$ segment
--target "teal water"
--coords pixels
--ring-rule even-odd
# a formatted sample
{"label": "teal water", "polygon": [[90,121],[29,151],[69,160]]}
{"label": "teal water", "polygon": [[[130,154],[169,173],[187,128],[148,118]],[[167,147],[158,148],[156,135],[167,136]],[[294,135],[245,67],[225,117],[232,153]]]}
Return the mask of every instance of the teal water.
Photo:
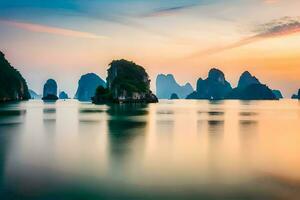
{"label": "teal water", "polygon": [[300,199],[300,102],[292,100],[270,101],[220,101],[216,102],[184,100],[162,101],[158,104],[142,105],[96,105],[69,100],[52,103],[45,103],[38,101],[4,104],[0,105],[0,199],[43,199],[47,200],[70,199],[209,199],[247,200],[252,199],[289,200]]}

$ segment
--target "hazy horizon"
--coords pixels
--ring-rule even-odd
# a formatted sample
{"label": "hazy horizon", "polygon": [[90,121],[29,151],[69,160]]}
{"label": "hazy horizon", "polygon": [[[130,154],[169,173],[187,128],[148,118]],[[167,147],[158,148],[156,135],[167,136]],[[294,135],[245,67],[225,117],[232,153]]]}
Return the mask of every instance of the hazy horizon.
{"label": "hazy horizon", "polygon": [[241,0],[230,0],[225,2],[220,0],[193,0],[153,1],[139,0],[125,1],[117,0],[113,1],[103,0],[86,1],[80,0],[51,1],[29,0],[25,2],[20,0],[1,0],[0,5],[0,38],[1,48],[9,62],[23,74],[30,88],[41,94],[43,85],[49,77],[56,80],[60,90],[66,91],[72,98],[77,88],[77,83],[81,75],[92,72],[105,79],[108,65],[112,60],[125,58],[145,67],[152,81],[152,90],[155,90],[155,79],[158,74],[173,74],[178,82],[182,84],[189,82],[195,87],[196,82],[199,77],[206,78],[209,69],[215,67],[223,71],[228,81],[235,87],[242,71],[248,70],[260,80],[271,88],[281,90],[287,99],[300,88],[299,70],[300,60],[300,47],[296,45],[300,38],[300,23],[299,12],[300,2],[295,0],[255,0],[251,1]]}

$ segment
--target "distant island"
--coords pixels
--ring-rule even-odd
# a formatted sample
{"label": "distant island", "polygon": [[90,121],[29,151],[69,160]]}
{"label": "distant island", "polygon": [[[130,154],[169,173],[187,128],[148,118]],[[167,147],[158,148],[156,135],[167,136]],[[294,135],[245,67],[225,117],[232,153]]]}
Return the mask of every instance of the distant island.
{"label": "distant island", "polygon": [[107,87],[99,86],[96,91],[95,95],[92,99],[95,104],[112,102],[119,103],[154,103],[158,102],[157,97],[151,92],[150,87],[150,81],[149,77],[147,73],[143,67],[138,65],[133,62],[122,59],[112,61],[108,70],[107,82]]}
{"label": "distant island", "polygon": [[42,100],[49,101],[54,101],[58,100],[57,93],[57,84],[55,80],[53,79],[48,79],[46,83],[44,85],[43,92],[43,96]]}
{"label": "distant island", "polygon": [[29,88],[30,98],[31,99],[41,99],[42,97],[42,96],[38,94],[34,91],[30,89]]}
{"label": "distant island", "polygon": [[187,96],[187,99],[201,99],[218,100],[225,99],[225,96],[233,89],[228,81],[226,81],[224,73],[218,69],[214,68],[209,71],[208,76],[206,79],[199,78],[197,82],[197,86],[196,91],[195,91]]}
{"label": "distant island", "polygon": [[261,84],[259,80],[254,76],[251,75],[250,72],[246,71],[240,76],[237,88],[233,88],[228,81],[226,81],[224,73],[218,69],[214,68],[209,71],[208,76],[206,79],[199,78],[197,82],[197,88],[194,92],[187,96],[187,99],[200,99],[217,100],[230,99],[253,100],[277,100],[282,97],[280,90],[272,90],[267,86],[265,84]]}
{"label": "distant island", "polygon": [[261,84],[259,80],[249,72],[245,71],[240,77],[238,84],[239,85],[227,94],[226,99],[233,99],[252,100],[277,100],[279,99],[273,91],[267,85],[263,84]]}
{"label": "distant island", "polygon": [[59,94],[59,99],[64,99],[62,100],[69,99],[69,97],[67,93],[63,91],[62,90]]}
{"label": "distant island", "polygon": [[17,70],[12,66],[10,64],[6,59],[4,54],[0,51],[0,102],[15,101],[22,100],[26,100],[30,99],[30,95],[27,84],[25,80],[19,72],[18,70]]}
{"label": "distant island", "polygon": [[291,98],[294,99],[300,99],[300,88],[298,91],[298,94],[293,94]]}
{"label": "distant island", "polygon": [[190,94],[193,92],[193,88],[190,83],[185,83],[187,84],[183,85],[182,86],[177,83],[173,75],[171,74],[163,75],[165,74],[159,74],[156,79],[156,94],[159,99],[170,99],[172,94],[176,94],[178,97],[179,98],[184,99]]}
{"label": "distant island", "polygon": [[78,82],[78,87],[74,98],[79,100],[80,101],[91,101],[93,96],[95,95],[95,90],[96,92],[97,87],[101,86],[105,88],[106,86],[106,85],[105,81],[100,78],[99,76],[94,73],[87,73],[89,74],[82,75],[79,81]]}
{"label": "distant island", "polygon": [[176,93],[172,93],[170,97],[170,100],[180,99]]}

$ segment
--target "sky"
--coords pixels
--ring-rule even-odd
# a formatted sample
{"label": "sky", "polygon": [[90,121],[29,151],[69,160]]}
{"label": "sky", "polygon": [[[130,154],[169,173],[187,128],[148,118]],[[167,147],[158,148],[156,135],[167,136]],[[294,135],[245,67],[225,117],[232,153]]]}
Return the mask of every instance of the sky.
{"label": "sky", "polygon": [[133,61],[145,67],[152,81],[152,88],[155,92],[155,79],[158,74],[173,74],[180,85],[189,82],[195,87],[197,79],[207,77],[208,70],[213,67],[221,69],[234,88],[237,84],[238,78],[243,71],[248,70],[261,81],[273,89],[280,89],[287,98],[300,89],[300,0],[144,0],[0,0],[0,50],[5,53],[6,57],[23,75],[27,81],[30,88],[41,94],[43,85],[48,78],[54,78],[57,82],[60,90],[66,91],[69,95],[73,96],[77,88],[77,82],[82,74],[93,72],[105,80],[109,63],[113,60],[122,58]]}

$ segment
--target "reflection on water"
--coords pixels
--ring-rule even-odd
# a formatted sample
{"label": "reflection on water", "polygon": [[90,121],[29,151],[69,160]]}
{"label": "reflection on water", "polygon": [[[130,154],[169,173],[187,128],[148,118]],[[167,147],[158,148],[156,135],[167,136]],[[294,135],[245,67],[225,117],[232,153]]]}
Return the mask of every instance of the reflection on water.
{"label": "reflection on water", "polygon": [[157,104],[105,105],[95,105],[69,100],[52,103],[44,103],[40,101],[32,101],[0,105],[0,199],[147,199],[268,199],[275,200],[280,199],[291,200],[300,198],[300,133],[300,105],[298,101],[286,100],[278,101],[188,101],[184,100],[164,101]]}

